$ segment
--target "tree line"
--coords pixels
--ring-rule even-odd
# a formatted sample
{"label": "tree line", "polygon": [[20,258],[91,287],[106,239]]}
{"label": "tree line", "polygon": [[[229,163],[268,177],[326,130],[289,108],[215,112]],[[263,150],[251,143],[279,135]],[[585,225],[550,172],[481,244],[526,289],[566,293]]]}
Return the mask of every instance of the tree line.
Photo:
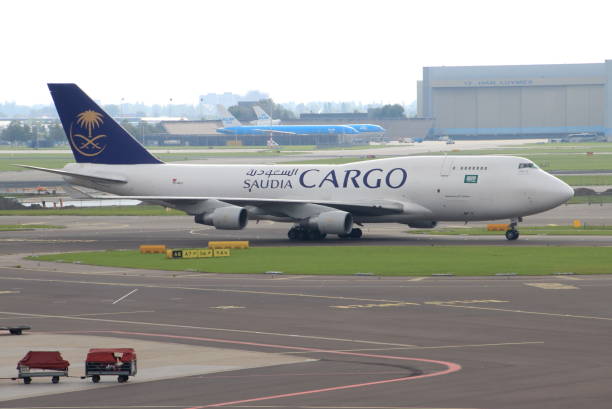
{"label": "tree line", "polygon": [[[28,146],[36,148],[49,147],[59,144],[63,144],[67,143],[66,135],[59,121],[49,123],[45,123],[38,121],[29,123],[25,121],[14,120],[10,122],[8,126],[0,131],[0,142],[17,146]],[[145,122],[140,122],[135,125],[127,121],[122,121],[120,125],[125,129],[134,137],[143,143],[149,135],[165,132],[161,124],[152,124]]]}

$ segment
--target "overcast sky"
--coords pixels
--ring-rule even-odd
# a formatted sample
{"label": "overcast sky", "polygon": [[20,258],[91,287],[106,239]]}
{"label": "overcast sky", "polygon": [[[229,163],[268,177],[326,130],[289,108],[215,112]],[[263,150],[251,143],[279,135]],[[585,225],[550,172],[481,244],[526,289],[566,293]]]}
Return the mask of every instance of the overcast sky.
{"label": "overcast sky", "polygon": [[612,58],[612,40],[609,1],[543,1],[533,0],[489,1],[330,0],[166,1],[110,0],[100,1],[3,1],[0,28],[0,100],[26,104],[51,102],[46,82],[76,82],[95,99],[110,103],[143,101],[147,103],[197,103],[199,95],[211,92],[243,93],[254,88],[266,92],[277,102],[314,100],[411,103],[416,97],[416,81],[421,78],[423,66],[574,63],[599,62]]}

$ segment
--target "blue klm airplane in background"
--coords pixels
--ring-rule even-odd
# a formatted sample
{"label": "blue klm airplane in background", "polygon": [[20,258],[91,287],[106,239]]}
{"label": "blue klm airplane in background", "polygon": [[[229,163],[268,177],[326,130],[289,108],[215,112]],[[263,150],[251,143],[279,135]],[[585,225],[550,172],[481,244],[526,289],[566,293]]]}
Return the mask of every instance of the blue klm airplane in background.
{"label": "blue klm airplane in background", "polygon": [[217,108],[223,124],[223,128],[218,128],[216,131],[223,134],[240,135],[245,135],[262,134],[267,135],[275,133],[280,134],[309,135],[322,135],[326,134],[330,135],[339,134],[357,134],[365,132],[385,132],[384,128],[377,125],[364,124],[346,125],[242,125],[223,105],[218,105]]}

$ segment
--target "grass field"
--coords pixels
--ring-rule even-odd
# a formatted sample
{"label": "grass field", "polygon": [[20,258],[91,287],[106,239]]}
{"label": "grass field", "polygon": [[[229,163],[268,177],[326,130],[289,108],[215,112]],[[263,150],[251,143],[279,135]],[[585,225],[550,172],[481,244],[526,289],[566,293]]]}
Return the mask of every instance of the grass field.
{"label": "grass field", "polygon": [[72,208],[25,209],[13,210],[0,210],[0,216],[41,216],[45,215],[50,216],[62,215],[69,216],[157,216],[180,215],[185,215],[185,213],[177,210],[171,209],[166,210],[166,208],[159,206],[153,206],[139,205],[137,206],[112,206],[94,207]]}
{"label": "grass field", "polygon": [[29,259],[45,261],[79,262],[85,264],[119,267],[223,273],[262,273],[266,271],[279,271],[289,274],[332,275],[349,275],[359,273],[369,273],[388,276],[416,276],[451,273],[458,275],[474,276],[504,273],[514,273],[528,275],[546,275],[561,272],[571,272],[579,274],[601,274],[612,273],[612,250],[603,247],[517,247],[509,246],[437,246],[423,247],[387,246],[345,246],[261,248],[253,248],[246,250],[232,250],[231,257],[200,259],[166,259],[164,255],[156,254],[142,255],[135,251],[117,251],[70,253],[36,256]]}
{"label": "grass field", "polygon": [[[612,236],[612,226],[584,226],[579,228],[575,228],[571,226],[519,226],[520,235],[553,235],[608,236]],[[407,233],[412,234],[443,235],[474,235],[479,236],[483,235],[492,236],[501,236],[505,232],[497,231],[489,231],[484,227],[469,227],[465,228],[444,228],[416,230],[408,230]]]}
{"label": "grass field", "polygon": [[19,224],[17,225],[0,225],[0,231],[20,231],[24,230],[43,229],[58,229],[63,228],[66,226],[51,225],[29,224]]}

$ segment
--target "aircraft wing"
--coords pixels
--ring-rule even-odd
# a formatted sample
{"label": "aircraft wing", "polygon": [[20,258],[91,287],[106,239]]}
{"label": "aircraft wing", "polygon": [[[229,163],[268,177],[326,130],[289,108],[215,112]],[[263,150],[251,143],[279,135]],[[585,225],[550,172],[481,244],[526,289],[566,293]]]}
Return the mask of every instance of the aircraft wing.
{"label": "aircraft wing", "polygon": [[255,206],[261,208],[268,208],[272,207],[281,212],[283,207],[289,208],[299,205],[317,205],[344,211],[349,212],[355,215],[366,216],[375,216],[397,214],[404,212],[407,208],[412,208],[417,212],[429,211],[419,205],[390,201],[352,202],[351,203],[345,202],[321,200],[295,200],[279,199],[257,198],[235,198],[213,197],[151,196],[93,196],[94,199],[106,200],[110,199],[115,200],[125,199],[146,201],[163,202],[175,204],[193,204],[202,201],[212,200],[239,206]]}
{"label": "aircraft wing", "polygon": [[272,133],[290,135],[297,135],[297,133],[296,132],[284,131],[277,130],[263,129],[253,129],[253,131],[264,133]]}

